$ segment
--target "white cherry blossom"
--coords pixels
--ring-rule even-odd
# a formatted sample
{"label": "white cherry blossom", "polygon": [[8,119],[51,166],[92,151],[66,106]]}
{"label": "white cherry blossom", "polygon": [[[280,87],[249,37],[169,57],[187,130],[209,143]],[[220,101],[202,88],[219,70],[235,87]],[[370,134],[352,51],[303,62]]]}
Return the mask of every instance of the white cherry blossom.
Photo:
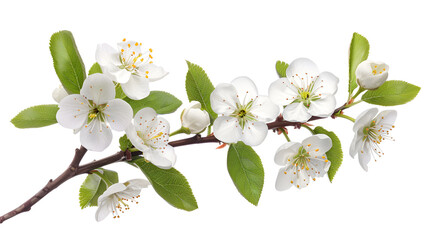
{"label": "white cherry blossom", "polygon": [[163,68],[153,64],[152,59],[152,48],[145,52],[141,52],[141,43],[124,39],[123,41],[117,44],[117,50],[107,44],[98,44],[96,52],[96,60],[102,69],[103,73],[107,74],[112,77],[114,81],[120,84],[125,94],[130,98],[135,100],[139,100],[148,96],[150,92],[149,87],[149,82],[159,80],[168,74]]}
{"label": "white cherry blossom", "polygon": [[64,97],[59,104],[59,110],[56,117],[59,124],[66,128],[74,129],[76,133],[80,131],[80,141],[82,145],[89,150],[96,151],[102,151],[109,146],[112,140],[112,133],[110,127],[114,130],[119,131],[123,131],[128,127],[131,122],[133,114],[133,110],[128,103],[120,99],[115,99],[115,87],[111,79],[106,75],[97,73],[90,75],[84,82],[80,94],[74,94]]}
{"label": "white cherry blossom", "polygon": [[117,183],[110,186],[98,199],[98,208],[95,216],[97,221],[101,221],[105,219],[109,214],[113,214],[113,218],[120,218],[119,214],[124,212],[124,210],[129,210],[130,206],[127,202],[130,202],[138,204],[137,198],[139,198],[142,188],[147,188],[150,184],[147,180],[141,179],[134,179],[128,181],[124,183]]}
{"label": "white cherry blossom", "polygon": [[358,155],[359,163],[364,170],[368,172],[368,167],[367,165],[372,158],[377,159],[375,158],[380,157],[385,154],[378,145],[385,140],[395,140],[389,135],[395,126],[393,125],[397,116],[397,112],[394,110],[384,110],[377,115],[378,109],[376,108],[371,108],[361,113],[356,119],[353,128],[355,135],[350,147],[349,153],[354,158],[357,153]]}
{"label": "white cherry blossom", "polygon": [[357,82],[361,88],[372,90],[376,89],[382,85],[388,78],[388,74],[389,66],[383,62],[370,60],[366,60],[361,62],[356,69],[356,76]]}
{"label": "white cherry blossom", "polygon": [[311,116],[328,117],[335,111],[336,101],[334,96],[337,90],[337,85],[339,80],[336,76],[329,72],[324,72],[320,73],[314,62],[309,59],[304,58],[300,58],[293,61],[287,69],[285,78],[281,78],[271,84],[269,88],[269,96],[272,101],[277,104],[285,107],[283,113],[283,117],[286,121],[295,122],[305,122],[311,118]]}
{"label": "white cherry blossom", "polygon": [[280,191],[289,189],[293,185],[300,189],[304,188],[309,185],[311,180],[315,181],[317,177],[322,177],[326,174],[330,167],[330,162],[326,156],[326,152],[330,150],[332,146],[332,140],[326,135],[322,134],[318,134],[306,138],[302,143],[288,142],[280,147],[275,154],[275,163],[283,167],[279,171],[276,183],[276,189]]}
{"label": "white cherry blossom", "polygon": [[59,87],[55,88],[52,93],[52,96],[54,100],[58,103],[62,101],[61,100],[65,97],[69,95],[68,94],[62,85],[59,85]]}
{"label": "white cherry blossom", "polygon": [[189,129],[190,134],[194,134],[201,133],[210,123],[210,119],[209,115],[207,111],[201,109],[201,103],[197,101],[191,101],[188,107],[184,109],[181,115],[181,119],[182,125],[184,128]]}
{"label": "white cherry blossom", "polygon": [[166,119],[157,116],[157,114],[153,108],[143,108],[134,116],[134,124],[129,125],[126,131],[127,136],[133,145],[142,152],[145,160],[149,161],[160,168],[167,169],[171,168],[176,163],[176,155],[172,146],[168,145],[170,128],[169,123]]}
{"label": "white cherry blossom", "polygon": [[213,122],[213,128],[214,136],[221,141],[227,143],[235,143],[242,140],[245,144],[253,146],[258,145],[265,139],[268,129],[266,122],[273,120],[279,114],[279,108],[266,96],[259,96],[257,89],[253,81],[246,77],[238,77],[230,83],[220,83],[211,94],[210,98],[213,111],[221,115]]}

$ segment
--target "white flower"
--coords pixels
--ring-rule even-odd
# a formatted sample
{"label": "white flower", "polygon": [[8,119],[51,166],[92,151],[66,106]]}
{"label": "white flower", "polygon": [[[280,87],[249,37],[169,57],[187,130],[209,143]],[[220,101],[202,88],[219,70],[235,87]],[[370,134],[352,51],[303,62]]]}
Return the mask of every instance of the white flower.
{"label": "white flower", "polygon": [[108,76],[101,74],[91,74],[84,82],[80,94],[75,94],[69,95],[62,99],[59,105],[59,110],[56,117],[59,124],[66,128],[74,129],[76,133],[80,131],[80,141],[82,145],[89,150],[98,151],[102,151],[110,145],[112,138],[112,133],[109,127],[117,131],[124,131],[132,121],[133,111],[128,103],[120,99],[115,99],[115,87],[112,81]]}
{"label": "white flower", "polygon": [[62,85],[58,86],[60,87],[54,89],[52,93],[52,96],[54,100],[58,103],[65,97],[69,95],[68,94]]}
{"label": "white flower", "polygon": [[195,134],[202,132],[210,123],[210,119],[209,115],[207,111],[201,109],[201,105],[200,102],[196,101],[191,101],[188,107],[183,110],[181,117],[182,126],[185,128],[189,129],[190,133]]}
{"label": "white flower", "polygon": [[376,116],[378,109],[376,108],[372,108],[361,113],[356,119],[353,128],[355,135],[350,147],[350,155],[354,158],[357,152],[361,167],[366,171],[368,171],[368,167],[367,165],[372,158],[380,157],[384,154],[378,145],[384,140],[394,140],[390,135],[390,131],[393,130],[395,121],[398,113],[394,110],[386,110],[381,112]]}
{"label": "white flower", "polygon": [[311,116],[328,117],[335,111],[336,101],[334,95],[337,90],[337,85],[339,80],[336,76],[329,72],[323,72],[319,74],[319,70],[313,61],[305,58],[300,58],[293,61],[287,69],[286,72],[287,78],[281,78],[271,84],[269,88],[269,96],[272,101],[279,105],[286,106],[283,112],[283,116],[286,121],[295,122],[305,122],[311,118]]}
{"label": "white flower", "polygon": [[376,89],[379,87],[387,80],[389,67],[388,65],[382,62],[376,61],[366,60],[361,62],[356,69],[356,76],[357,82],[359,86],[365,89],[369,89],[371,90]]}
{"label": "white flower", "polygon": [[152,49],[146,52],[141,52],[141,43],[133,41],[127,41],[124,38],[123,41],[117,44],[118,50],[115,49],[109,45],[105,44],[98,44],[96,52],[96,60],[101,67],[103,72],[104,73],[112,76],[114,81],[121,84],[121,86],[125,94],[130,98],[135,100],[139,100],[148,96],[150,92],[149,87],[149,82],[158,80],[169,74],[161,67],[157,66],[152,63],[152,54],[151,56]]}
{"label": "white flower", "polygon": [[303,140],[302,144],[294,142],[288,142],[280,147],[277,151],[275,157],[275,163],[284,167],[280,169],[278,175],[276,183],[276,189],[280,191],[289,189],[293,185],[300,189],[306,187],[311,180],[315,181],[317,177],[323,177],[330,167],[330,162],[326,157],[326,152],[329,151],[332,146],[332,140],[326,135],[322,134],[318,134],[309,137]]}
{"label": "white flower", "polygon": [[173,146],[168,145],[169,137],[169,122],[165,119],[161,117],[157,117],[157,114],[153,108],[143,108],[134,116],[134,125],[131,124],[126,130],[127,136],[133,145],[143,153],[144,158],[160,168],[167,169],[171,168],[175,164],[176,158]]}
{"label": "white flower", "polygon": [[268,130],[266,123],[276,117],[279,111],[279,107],[272,103],[267,96],[258,96],[258,91],[253,81],[246,77],[238,77],[231,82],[231,84],[225,83],[219,84],[211,94],[210,98],[213,111],[221,115],[214,121],[213,128],[215,137],[221,141],[227,143],[235,143],[242,140],[245,144],[254,146],[260,144],[266,137]]}
{"label": "white flower", "polygon": [[124,210],[129,210],[129,204],[125,203],[129,201],[137,203],[136,199],[140,197],[140,193],[142,188],[147,188],[150,184],[147,180],[141,179],[134,179],[128,181],[124,183],[117,183],[110,186],[98,199],[98,208],[95,216],[97,221],[103,221],[111,212],[115,218],[119,218],[119,214],[124,212]]}

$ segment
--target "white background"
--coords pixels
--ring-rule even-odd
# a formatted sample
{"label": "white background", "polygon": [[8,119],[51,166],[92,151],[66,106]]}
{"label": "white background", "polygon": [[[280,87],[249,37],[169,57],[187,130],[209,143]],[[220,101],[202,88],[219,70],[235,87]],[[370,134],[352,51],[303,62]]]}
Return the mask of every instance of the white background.
{"label": "white background", "polygon": [[[0,4],[1,46],[1,102],[0,214],[6,213],[26,200],[67,167],[79,142],[78,136],[58,125],[37,129],[18,130],[9,122],[19,111],[32,105],[54,103],[50,93],[59,83],[53,68],[48,46],[50,34],[65,29],[72,31],[87,69],[94,63],[96,44],[104,42],[113,45],[124,37],[143,42],[143,46],[154,48],[155,62],[171,72],[166,78],[151,85],[152,89],[168,91],[187,103],[184,85],[187,68],[185,59],[198,64],[204,68],[214,84],[230,81],[237,76],[246,75],[255,81],[262,94],[266,94],[269,84],[278,78],[274,69],[276,60],[290,61],[299,57],[308,57],[315,61],[321,70],[331,71],[340,78],[337,100],[338,106],[345,101],[348,75],[348,49],[353,32],[358,32],[367,37],[371,45],[370,59],[386,61],[390,66],[389,79],[404,80],[423,87],[419,96],[409,104],[390,108],[398,109],[399,114],[393,134],[397,142],[385,142],[381,145],[386,155],[379,161],[370,163],[368,172],[362,171],[357,160],[347,155],[352,136],[352,122],[342,119],[313,122],[336,132],[342,141],[344,153],[344,162],[332,184],[325,178],[318,180],[302,191],[295,188],[280,193],[273,188],[278,169],[273,160],[275,150],[285,142],[284,137],[270,134],[262,145],[255,148],[262,160],[265,168],[265,185],[258,207],[251,206],[236,190],[226,170],[226,149],[216,150],[216,143],[176,148],[178,159],[176,166],[189,180],[200,208],[190,213],[173,208],[157,195],[151,187],[143,191],[141,202],[117,220],[110,217],[98,224],[94,217],[96,208],[79,209],[78,189],[85,176],[77,177],[65,183],[34,206],[32,210],[9,220],[0,226],[0,239],[42,238],[47,239],[112,239],[116,238],[159,239],[233,239],[289,238],[316,239],[421,239],[426,238],[429,211],[428,182],[427,171],[429,164],[427,153],[427,108],[423,99],[427,97],[428,14],[422,2],[408,0],[404,2],[385,1],[379,3],[375,1],[266,1],[255,4],[250,1],[202,3],[202,1],[138,1],[134,2],[82,1],[43,3],[39,1],[4,1]],[[107,167],[119,172],[121,181],[144,177],[139,171],[124,164],[115,164]],[[85,163],[118,151],[118,132],[110,147],[103,153],[90,153],[84,158]],[[292,140],[300,141],[309,135],[306,130],[290,130]],[[354,117],[371,106],[363,103],[345,112]],[[179,127],[179,112],[167,116],[173,130]]]}

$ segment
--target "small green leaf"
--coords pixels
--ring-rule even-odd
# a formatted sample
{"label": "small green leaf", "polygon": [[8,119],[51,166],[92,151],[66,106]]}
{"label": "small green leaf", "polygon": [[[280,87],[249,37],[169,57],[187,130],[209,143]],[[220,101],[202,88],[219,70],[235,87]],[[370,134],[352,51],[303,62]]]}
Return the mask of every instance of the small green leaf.
{"label": "small green leaf", "polygon": [[201,103],[201,108],[209,113],[212,124],[215,119],[219,116],[212,110],[210,102],[210,96],[214,89],[215,89],[213,85],[204,70],[199,66],[188,61],[187,62],[188,66],[188,70],[185,84],[188,97],[189,101],[197,101]]}
{"label": "small green leaf", "polygon": [[116,95],[115,93],[115,98],[122,99],[126,98],[127,97],[123,91],[123,90],[120,84],[116,84],[115,89]]}
{"label": "small green leaf", "polygon": [[99,64],[97,62],[93,64],[89,71],[88,75],[90,75],[96,73],[102,73],[102,70]]}
{"label": "small green leaf", "polygon": [[277,61],[276,64],[276,70],[279,77],[282,78],[286,77],[286,70],[288,67],[290,65],[282,61]]}
{"label": "small green leaf", "polygon": [[50,40],[50,49],[53,60],[54,67],[57,74],[62,84],[66,90],[70,94],[79,94],[84,81],[86,77],[85,67],[82,60],[77,48],[75,41],[71,32],[67,31],[61,31],[53,34]]}
{"label": "small green leaf", "polygon": [[39,105],[28,108],[22,111],[11,120],[11,124],[12,123],[18,128],[37,128],[51,125],[57,123],[56,114],[59,109],[57,104],[51,104],[49,105]]}
{"label": "small green leaf", "polygon": [[259,201],[263,187],[264,181],[264,169],[261,160],[255,151],[251,147],[246,145],[242,142],[238,142],[238,143],[230,145],[228,152],[227,159],[227,163],[228,171],[236,187],[243,197],[256,206]]}
{"label": "small green leaf", "polygon": [[319,126],[314,129],[315,134],[325,134],[331,138],[332,142],[332,148],[327,152],[326,153],[328,159],[331,163],[331,165],[328,172],[328,176],[331,182],[332,182],[335,175],[340,166],[341,166],[343,158],[343,154],[341,144],[341,142],[334,132],[329,131]]}
{"label": "small green leaf", "polygon": [[[98,175],[93,173],[88,175],[83,183],[80,188],[79,193],[79,199],[81,210],[87,207],[98,206],[98,199],[104,192],[107,188],[107,184]],[[106,169],[98,168],[99,172],[100,173],[113,184],[118,183],[118,175],[116,172]]]}
{"label": "small green leaf", "polygon": [[384,83],[377,89],[373,90],[369,90],[363,95],[361,99],[366,102],[372,104],[386,106],[392,106],[404,104],[414,99],[420,91],[420,87],[414,85],[403,81],[396,80],[392,80]]}
{"label": "small green leaf", "polygon": [[121,151],[127,151],[125,150],[129,149],[133,147],[133,144],[131,142],[128,138],[126,134],[124,135],[119,139],[120,147]]}
{"label": "small green leaf", "polygon": [[358,86],[356,80],[356,74],[355,74],[357,66],[368,58],[370,45],[367,39],[361,35],[357,33],[354,33],[353,36],[350,46],[349,57],[349,94],[352,94],[353,90]]}
{"label": "small green leaf", "polygon": [[159,91],[151,91],[149,95],[145,98],[140,100],[133,100],[126,97],[124,100],[129,103],[133,110],[135,115],[141,109],[146,107],[150,107],[154,109],[158,114],[166,114],[174,112],[181,106],[182,102],[170,93]]}
{"label": "small green leaf", "polygon": [[138,166],[148,179],[157,193],[166,201],[173,206],[180,209],[188,211],[192,211],[198,208],[198,206],[194,196],[191,188],[187,180],[180,172],[173,168],[169,169],[161,169],[155,166],[151,163],[147,162],[141,157],[135,157],[131,164]]}

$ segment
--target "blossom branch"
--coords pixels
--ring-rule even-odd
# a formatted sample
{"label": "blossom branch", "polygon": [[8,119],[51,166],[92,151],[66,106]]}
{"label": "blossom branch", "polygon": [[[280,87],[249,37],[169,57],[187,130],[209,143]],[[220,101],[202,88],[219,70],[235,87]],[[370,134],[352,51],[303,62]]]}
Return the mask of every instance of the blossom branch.
{"label": "blossom branch", "polygon": [[[44,188],[43,188],[32,197],[15,209],[7,213],[0,217],[0,223],[1,223],[21,213],[31,210],[31,207],[53,190],[68,180],[78,175],[88,173],[93,170],[119,161],[130,160],[127,152],[120,151],[108,157],[85,164],[79,165],[82,159],[88,150],[81,146],[76,152],[72,161],[68,168],[58,177],[54,180],[50,179]],[[198,134],[192,137],[169,142],[172,147],[176,147],[195,144],[221,142],[213,135],[202,137]],[[300,127],[302,123],[284,121],[282,117],[278,117],[275,121],[267,124],[269,129],[276,129],[281,127],[292,126]],[[334,118],[337,113],[349,107],[345,104],[335,110],[331,117]],[[313,117],[307,122],[322,119],[323,117]],[[132,152],[132,156],[137,156],[143,153],[139,151]]]}

